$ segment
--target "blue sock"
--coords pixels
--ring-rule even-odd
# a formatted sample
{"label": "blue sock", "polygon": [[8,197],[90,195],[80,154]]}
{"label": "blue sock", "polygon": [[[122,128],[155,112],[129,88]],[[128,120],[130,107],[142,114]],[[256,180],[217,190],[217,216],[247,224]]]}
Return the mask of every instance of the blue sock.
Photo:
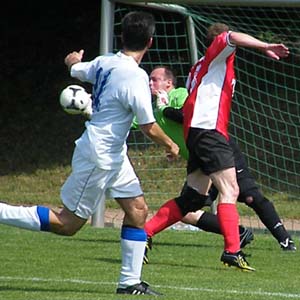
{"label": "blue sock", "polygon": [[50,224],[49,217],[50,209],[46,207],[41,206],[37,206],[37,213],[39,217],[40,221],[40,230],[43,231],[50,231]]}
{"label": "blue sock", "polygon": [[123,239],[135,241],[145,241],[147,240],[147,236],[145,231],[144,229],[134,228],[135,227],[122,226],[121,234],[121,238]]}
{"label": "blue sock", "polygon": [[123,226],[121,232],[121,239],[122,261],[122,265],[121,269],[119,282],[118,287],[123,288],[136,284],[141,282],[141,274],[144,254],[147,236],[145,231],[146,230],[127,226]]}

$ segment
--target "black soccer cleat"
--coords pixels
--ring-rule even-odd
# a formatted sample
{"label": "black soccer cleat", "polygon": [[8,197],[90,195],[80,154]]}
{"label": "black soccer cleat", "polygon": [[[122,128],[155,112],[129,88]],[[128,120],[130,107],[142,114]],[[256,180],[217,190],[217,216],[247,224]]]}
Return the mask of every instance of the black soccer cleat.
{"label": "black soccer cleat", "polygon": [[232,266],[237,268],[243,271],[255,271],[255,269],[251,267],[245,258],[245,254],[241,251],[239,251],[235,253],[229,253],[228,251],[224,251],[221,257],[221,260],[225,266],[231,267]]}
{"label": "black soccer cleat", "polygon": [[152,250],[152,238],[150,237],[148,237],[146,243],[144,254],[143,259],[143,264],[148,264],[149,262],[148,254],[149,250]]}
{"label": "black soccer cleat", "polygon": [[253,239],[254,241],[254,236],[253,232],[249,229],[241,226],[239,226],[240,236],[240,248],[244,248],[247,244],[250,244]]}
{"label": "black soccer cleat", "polygon": [[162,294],[151,289],[147,283],[142,281],[142,282],[139,283],[125,288],[117,288],[116,293],[119,294],[124,294],[141,295],[148,295],[157,296],[161,296]]}
{"label": "black soccer cleat", "polygon": [[282,242],[279,243],[283,251],[287,251],[292,252],[296,251],[297,249],[294,242],[291,238],[286,238],[286,240]]}

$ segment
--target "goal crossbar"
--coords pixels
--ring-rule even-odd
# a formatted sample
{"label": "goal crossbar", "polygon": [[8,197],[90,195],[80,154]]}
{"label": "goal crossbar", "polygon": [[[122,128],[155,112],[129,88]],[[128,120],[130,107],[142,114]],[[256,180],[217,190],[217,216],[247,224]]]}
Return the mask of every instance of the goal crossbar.
{"label": "goal crossbar", "polygon": [[134,3],[138,3],[144,5],[149,5],[154,3],[165,4],[171,3],[176,4],[207,5],[212,5],[233,6],[260,6],[262,7],[267,6],[278,7],[276,6],[293,7],[300,7],[300,0],[247,0],[249,1],[241,0],[186,0],[152,0],[151,2],[147,1],[129,0],[131,1],[117,1],[120,2],[130,4]]}

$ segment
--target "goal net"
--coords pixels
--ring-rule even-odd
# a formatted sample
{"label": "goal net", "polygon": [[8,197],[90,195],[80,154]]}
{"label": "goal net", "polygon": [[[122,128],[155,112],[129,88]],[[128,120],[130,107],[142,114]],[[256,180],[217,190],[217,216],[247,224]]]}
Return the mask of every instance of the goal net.
{"label": "goal net", "polygon": [[[262,6],[254,7],[249,6],[195,5],[146,5],[116,1],[114,11],[113,42],[113,51],[117,51],[121,47],[120,30],[120,20],[128,11],[141,9],[150,11],[154,14],[157,25],[154,45],[143,60],[141,66],[149,73],[154,66],[163,64],[171,67],[177,72],[178,86],[184,86],[189,69],[196,59],[202,56],[205,48],[203,44],[207,27],[214,22],[227,23],[234,30],[248,33],[270,43],[275,42],[283,42],[290,48],[290,57],[279,62],[267,58],[261,53],[255,50],[247,49],[238,49],[236,57],[236,71],[237,83],[233,103],[230,130],[231,135],[235,137],[246,156],[251,170],[265,193],[272,195],[273,199],[277,197],[294,200],[299,198],[300,174],[300,95],[299,91],[300,79],[300,7],[266,7]],[[128,140],[130,157],[140,178],[151,208],[155,209],[168,199],[178,194],[185,178],[185,162],[180,160],[174,164],[168,164],[165,160],[163,151],[149,141],[139,131],[133,131]]]}

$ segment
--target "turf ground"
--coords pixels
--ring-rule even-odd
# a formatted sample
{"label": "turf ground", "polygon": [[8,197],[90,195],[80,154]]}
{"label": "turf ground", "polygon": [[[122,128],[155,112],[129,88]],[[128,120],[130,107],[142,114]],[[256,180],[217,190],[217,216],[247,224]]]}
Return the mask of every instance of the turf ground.
{"label": "turf ground", "polygon": [[[252,274],[225,267],[219,261],[223,244],[221,236],[201,232],[168,230],[154,237],[154,247],[150,254],[150,264],[143,267],[143,279],[150,282],[153,287],[164,294],[163,300],[186,299],[192,300],[197,299],[213,300],[222,299],[243,300],[266,299],[300,299],[300,280],[299,267],[300,251],[293,253],[283,253],[272,237],[266,234],[256,234],[253,243],[246,248],[245,252],[252,255],[247,258],[251,265],[258,270]],[[115,294],[116,283],[118,279],[120,264],[119,230],[109,228],[97,229],[87,225],[75,237],[62,237],[47,233],[36,233],[6,226],[0,226],[1,253],[0,262],[0,300],[47,300],[67,300],[82,299],[86,300],[111,299],[149,299],[149,296],[119,296]],[[299,247],[299,240],[296,236],[296,243]]]}

